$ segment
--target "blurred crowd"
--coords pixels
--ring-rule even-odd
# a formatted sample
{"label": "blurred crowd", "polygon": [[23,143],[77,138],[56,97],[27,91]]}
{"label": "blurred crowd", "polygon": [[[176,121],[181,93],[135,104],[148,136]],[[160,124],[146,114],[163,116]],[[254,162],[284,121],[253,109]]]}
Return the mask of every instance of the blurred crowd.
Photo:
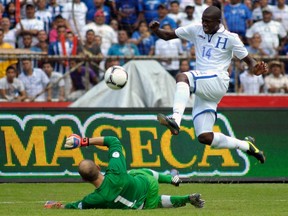
{"label": "blurred crowd", "polygon": [[[231,82],[229,92],[248,94],[271,93],[288,93],[288,63],[278,57],[288,55],[287,33],[288,29],[288,6],[286,0],[227,0],[223,2],[214,0],[95,0],[0,0],[0,51],[9,50],[16,53],[18,52],[46,54],[50,56],[60,56],[54,60],[37,60],[32,58],[10,59],[1,59],[0,64],[0,101],[75,101],[101,80],[106,69],[113,65],[123,65],[126,61],[126,57],[140,56],[161,57],[158,61],[173,76],[184,71],[195,69],[194,53],[194,45],[190,42],[178,39],[166,41],[158,38],[149,31],[149,23],[153,20],[158,20],[162,29],[175,29],[180,26],[201,23],[201,17],[203,12],[208,6],[213,5],[220,7],[223,12],[223,24],[230,31],[238,34],[250,53],[258,57],[269,57],[269,73],[262,76],[255,76],[249,72],[246,65],[236,59],[230,68]],[[70,60],[59,58],[65,56],[92,56],[97,57],[95,61]]]}

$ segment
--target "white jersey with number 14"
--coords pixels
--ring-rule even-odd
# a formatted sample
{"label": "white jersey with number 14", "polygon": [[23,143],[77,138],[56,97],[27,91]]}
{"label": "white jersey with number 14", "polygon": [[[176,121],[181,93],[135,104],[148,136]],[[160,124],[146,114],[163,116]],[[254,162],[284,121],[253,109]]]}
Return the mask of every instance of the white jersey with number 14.
{"label": "white jersey with number 14", "polygon": [[204,33],[202,25],[198,24],[199,25],[191,25],[180,27],[174,31],[179,38],[193,42],[195,44],[196,60],[196,70],[200,72],[215,74],[224,73],[228,75],[227,71],[232,59],[233,55],[234,55],[241,60],[249,54],[237,34],[232,33],[227,30],[221,24],[218,31],[214,34],[208,34]]}

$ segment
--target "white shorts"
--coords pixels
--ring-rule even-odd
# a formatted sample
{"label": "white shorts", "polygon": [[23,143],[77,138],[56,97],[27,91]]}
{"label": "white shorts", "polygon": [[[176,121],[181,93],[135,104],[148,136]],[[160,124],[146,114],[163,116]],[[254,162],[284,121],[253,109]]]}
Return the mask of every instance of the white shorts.
{"label": "white shorts", "polygon": [[217,105],[226,93],[229,85],[229,76],[225,73],[203,72],[195,71],[183,72],[188,78],[190,86],[191,91],[195,94],[195,99],[192,114],[193,122],[196,117],[202,113],[208,112],[212,112],[216,114]]}
{"label": "white shorts", "polygon": [[196,136],[197,138],[200,134],[204,133],[211,132],[213,131],[213,127],[215,123],[216,117],[215,113],[209,112],[205,112],[200,115],[197,116],[197,118],[195,118],[193,122]]}

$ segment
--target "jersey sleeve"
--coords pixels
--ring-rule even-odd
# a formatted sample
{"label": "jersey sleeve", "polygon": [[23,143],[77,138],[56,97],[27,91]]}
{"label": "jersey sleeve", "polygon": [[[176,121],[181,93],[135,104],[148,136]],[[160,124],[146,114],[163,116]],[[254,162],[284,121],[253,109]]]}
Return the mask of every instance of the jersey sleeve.
{"label": "jersey sleeve", "polygon": [[78,201],[65,204],[65,209],[90,209],[95,208],[93,209],[100,208],[104,208],[105,206],[105,199],[102,198],[99,194],[95,193],[91,193],[86,196],[81,200]]}
{"label": "jersey sleeve", "polygon": [[243,43],[240,39],[238,35],[234,34],[233,33],[232,40],[232,44],[233,48],[232,46],[233,55],[235,55],[238,59],[242,60],[244,58],[248,55],[248,52]]}
{"label": "jersey sleeve", "polygon": [[198,29],[198,25],[190,24],[192,25],[188,25],[180,27],[175,30],[175,34],[181,39],[185,39],[185,40],[194,42],[195,38],[195,34],[198,30],[196,29]]}
{"label": "jersey sleeve", "polygon": [[108,153],[109,160],[108,165],[106,172],[107,173],[111,173],[111,172],[116,174],[125,173],[127,172],[126,161],[123,153],[122,146],[118,138],[116,137],[108,136],[104,138],[104,145],[108,147],[109,148]]}

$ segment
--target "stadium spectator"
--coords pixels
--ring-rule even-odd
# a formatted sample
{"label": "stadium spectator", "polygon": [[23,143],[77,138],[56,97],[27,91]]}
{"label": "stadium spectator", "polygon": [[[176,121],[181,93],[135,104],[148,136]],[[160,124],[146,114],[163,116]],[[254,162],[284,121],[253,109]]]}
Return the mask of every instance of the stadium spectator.
{"label": "stadium spectator", "polygon": [[202,22],[202,16],[203,12],[208,6],[205,2],[204,4],[202,0],[194,0],[195,5],[194,6],[195,10],[194,8],[194,12],[193,16],[195,20],[195,22],[200,23]]}
{"label": "stadium spectator", "polygon": [[118,58],[116,57],[112,58],[114,57],[109,57],[111,58],[107,58],[105,62],[104,69],[105,67],[105,72],[109,67],[113,66],[117,66],[120,65],[120,62]]}
{"label": "stadium spectator", "polygon": [[54,20],[56,16],[61,15],[63,12],[63,6],[59,4],[58,4],[57,0],[49,0],[47,6],[47,10],[51,13],[52,17],[52,21]]}
{"label": "stadium spectator", "polygon": [[252,37],[248,40],[248,46],[246,46],[247,51],[252,55],[267,56],[272,55],[271,50],[265,48],[261,48],[261,45],[262,39],[260,34],[256,32],[257,33],[254,33]]}
{"label": "stadium spectator", "polygon": [[23,40],[23,49],[27,49],[33,51],[37,51],[35,52],[41,51],[40,49],[35,47],[35,49],[32,49],[32,38],[33,36],[28,32],[22,34]]}
{"label": "stadium spectator", "polygon": [[[94,41],[96,45],[100,47],[100,51],[101,50],[102,38],[101,36],[97,35],[95,35],[95,40],[96,41]],[[93,33],[95,34],[95,32]],[[102,52],[101,53],[102,55]]]}
{"label": "stadium spectator", "polygon": [[[72,56],[73,44],[70,40],[67,39],[67,29],[66,25],[59,25],[57,28],[57,41],[50,43],[49,44],[48,51],[48,55],[55,55],[64,57],[67,56]],[[54,71],[60,72],[63,76],[69,69],[68,61],[64,59],[58,59],[60,60],[55,60],[54,65]],[[65,95],[67,95],[70,93],[72,86],[71,80],[70,76],[65,76]]]}
{"label": "stadium spectator", "polygon": [[[15,59],[8,59],[4,60],[4,59],[0,61],[0,78],[2,78],[4,77],[6,73],[6,69],[11,65],[15,66],[16,65],[18,61]],[[14,47],[13,47],[8,43],[4,42],[4,30],[0,28],[0,49],[4,49],[15,50]]]}
{"label": "stadium spectator", "polygon": [[[176,39],[166,41],[166,40],[159,38],[155,43],[155,55],[163,58],[164,56],[164,59],[159,60],[162,66],[175,78],[175,77],[179,70],[179,61],[177,57],[183,54],[182,44],[180,39],[178,38],[174,38]],[[171,25],[167,24],[163,26],[163,29],[168,31],[172,30]]]}
{"label": "stadium spectator", "polygon": [[67,29],[66,35],[66,39],[72,43],[73,43],[74,39],[74,37],[75,37],[79,38],[76,36],[75,35],[71,30]]}
{"label": "stadium spectator", "polygon": [[243,93],[249,95],[258,95],[259,93],[263,93],[264,89],[264,80],[262,75],[258,76],[254,75],[251,71],[246,68],[246,70],[239,75],[240,85],[239,89],[238,90],[239,93]]}
{"label": "stadium spectator", "polygon": [[263,18],[263,10],[264,8],[268,8],[271,9],[272,7],[273,6],[269,5],[269,0],[254,0],[254,5],[253,9],[254,8],[252,12],[252,18],[253,22],[261,21]]}
{"label": "stadium spectator", "polygon": [[[49,43],[48,50],[48,54],[50,55],[67,56],[71,56],[72,52],[72,42],[68,40],[67,39],[67,29],[65,25],[59,25],[57,28],[57,41]],[[68,66],[67,61],[63,60],[58,60],[54,65],[54,70],[63,74],[68,70]]]}
{"label": "stadium spectator", "polygon": [[142,10],[143,8],[144,17],[147,23],[149,23],[157,17],[158,17],[158,8],[160,4],[164,4],[166,6],[167,1],[165,0],[154,0],[152,4],[150,0],[142,0]]}
{"label": "stadium spectator", "polygon": [[251,13],[251,20],[252,18],[253,4],[253,0],[244,0],[243,3],[244,4],[245,4],[250,11]]}
{"label": "stadium spectator", "polygon": [[[51,89],[51,101],[65,101],[65,92],[64,88],[65,84],[62,74],[53,70],[53,66],[51,62],[47,61],[45,61],[44,63],[43,61],[42,67],[43,71],[44,71],[49,79],[49,85]],[[48,95],[47,96],[48,98]]]}
{"label": "stadium spectator", "polygon": [[240,37],[244,43],[246,43],[245,36],[247,28],[249,28],[252,24],[252,14],[250,10],[245,4],[241,3],[241,0],[230,0],[230,3],[225,5],[224,8],[224,15],[227,26],[230,32],[237,33]]}
{"label": "stadium spectator", "polygon": [[263,20],[255,23],[247,30],[246,35],[247,39],[250,40],[255,33],[259,33],[261,36],[262,40],[261,44],[261,48],[264,49],[269,50],[270,56],[274,56],[278,54],[279,51],[283,49],[286,39],[287,34],[286,31],[282,25],[282,24],[276,21],[272,20],[272,12],[270,8],[267,7],[262,9],[263,15]]}
{"label": "stadium spectator", "polygon": [[[97,44],[96,39],[96,37],[95,32],[91,29],[87,31],[86,32],[85,43],[82,45],[83,44],[79,44],[78,48],[77,53],[81,55],[81,54],[85,56],[89,56],[91,55],[99,57],[99,59],[96,59],[90,62],[89,63],[89,67],[96,73],[97,77],[97,79],[100,79],[100,76],[99,65],[102,59],[101,59],[103,56],[101,50],[101,45],[102,41],[98,42]],[[101,37],[99,35],[98,38],[100,37],[100,41],[101,39]]]}
{"label": "stadium spectator", "polygon": [[62,15],[57,15],[54,19],[53,23],[52,21],[52,26],[50,31],[49,34],[49,41],[50,43],[53,42],[57,41],[58,38],[57,29],[58,26],[65,26],[67,32],[70,31],[71,28],[69,24],[66,19],[63,18]]}
{"label": "stadium spectator", "polygon": [[180,7],[179,3],[180,4],[178,0],[174,0],[170,2],[170,8],[169,12],[167,16],[171,18],[176,22],[177,26],[181,26],[181,21],[185,16],[186,18],[186,14],[184,12],[180,11]]}
{"label": "stadium spectator", "polygon": [[176,29],[177,28],[177,24],[172,18],[168,17],[168,7],[164,4],[160,4],[158,7],[158,15],[155,20],[159,21],[161,28],[165,25],[169,24],[172,29]]}
{"label": "stadium spectator", "polygon": [[[37,46],[32,46],[32,35],[28,32],[27,32],[22,35],[23,39],[23,47],[24,45],[23,49],[25,49],[29,50],[33,52],[42,52],[42,50]],[[37,58],[36,60],[35,58],[33,61],[33,67],[39,67],[38,62]],[[18,70],[22,71],[22,68],[23,70],[21,63],[20,65],[20,69]]]}
{"label": "stadium spectator", "polygon": [[99,10],[103,11],[105,18],[105,24],[107,24],[108,25],[111,21],[112,20],[110,6],[109,8],[106,4],[105,6],[105,0],[93,0],[94,4],[93,7],[88,8],[88,11],[86,16],[87,24],[91,22],[94,22],[94,17],[96,12]]}
{"label": "stadium spectator", "polygon": [[278,61],[274,60],[269,63],[269,75],[264,78],[265,84],[265,89],[266,89],[268,93],[288,93],[288,79],[286,74],[285,73],[285,69],[284,64]]}
{"label": "stadium spectator", "polygon": [[255,75],[260,75],[268,71],[268,66],[263,61],[257,62],[249,55],[244,45],[237,35],[225,30],[224,26],[221,24],[222,18],[221,10],[215,6],[210,6],[203,11],[202,20],[202,25],[190,25],[178,28],[172,31],[169,31],[159,28],[159,22],[154,22],[150,23],[151,30],[159,37],[168,40],[179,38],[188,40],[195,44],[196,56],[196,70],[183,73],[178,73],[176,77],[176,90],[174,98],[173,113],[171,117],[167,117],[162,114],[158,114],[157,118],[160,123],[168,128],[173,135],[178,135],[180,131],[180,125],[183,114],[190,95],[190,89],[195,95],[195,100],[192,113],[192,117],[196,136],[200,143],[219,149],[225,148],[230,149],[239,149],[254,157],[263,164],[265,161],[265,157],[262,151],[258,150],[255,146],[255,139],[251,137],[247,137],[243,140],[228,136],[218,132],[213,132],[213,128],[216,118],[217,105],[226,93],[229,85],[229,79],[228,68],[231,62],[233,55],[244,61]]}
{"label": "stadium spectator", "polygon": [[36,7],[37,5],[37,9],[35,13],[35,17],[39,20],[43,21],[44,25],[44,30],[48,33],[50,31],[52,23],[52,19],[53,19],[52,15],[48,9],[47,10],[46,4],[46,0],[37,0]]}
{"label": "stadium spectator", "polygon": [[117,35],[120,27],[119,28],[119,23],[117,19],[112,19],[109,24],[111,26],[115,33],[115,35]]}
{"label": "stadium spectator", "polygon": [[31,48],[35,49],[38,48],[39,52],[43,52],[48,54],[48,47],[49,45],[48,40],[48,36],[46,31],[44,30],[40,30],[37,35],[38,43],[36,45]]}
{"label": "stadium spectator", "polygon": [[11,2],[13,1],[10,2],[6,5],[5,10],[3,14],[3,19],[4,17],[7,18],[9,21],[10,25],[9,29],[13,29],[15,28],[17,23],[16,22],[16,9],[15,2]]}
{"label": "stadium spectator", "polygon": [[133,33],[130,41],[136,45],[137,45],[140,55],[152,55],[154,54],[155,44],[154,38],[151,34],[149,30],[148,26],[145,20],[141,20],[139,24],[138,30],[134,31]]}
{"label": "stadium spectator", "polygon": [[[118,33],[118,40],[119,42],[115,44],[111,44],[113,45],[109,48],[107,55],[116,56],[120,56],[131,57],[135,56],[140,55],[138,48],[134,43],[129,42],[129,38],[127,32],[124,30],[120,30]],[[120,61],[120,65],[123,65],[126,61],[125,59],[121,59]]]}
{"label": "stadium spectator", "polygon": [[39,68],[34,68],[32,65],[32,61],[29,59],[22,59],[21,64],[22,62],[23,71],[20,73],[19,78],[22,81],[24,85],[27,97],[26,97],[25,101],[47,101],[48,98],[51,98],[51,89],[47,89],[47,95],[45,94],[45,90],[49,83],[49,79],[43,70]]}
{"label": "stadium spectator", "polygon": [[276,6],[272,6],[271,11],[272,9],[273,19],[274,20],[276,21],[281,22],[287,33],[288,31],[288,6],[285,1],[286,0],[277,0],[277,4]]}
{"label": "stadium spectator", "polygon": [[34,45],[38,42],[37,37],[38,31],[42,30],[44,29],[44,25],[43,21],[39,20],[35,17],[35,5],[32,3],[27,1],[25,9],[26,13],[26,18],[21,20],[16,26],[16,34],[19,36],[18,41],[18,48],[23,48],[23,42],[22,35],[26,33],[30,33],[33,36],[32,41],[32,45]]}
{"label": "stadium spectator", "polygon": [[85,4],[86,3],[81,2],[81,0],[73,0],[73,2],[68,2],[64,4],[62,16],[66,19],[69,24],[71,28],[70,30],[76,35],[81,34],[82,29],[86,24],[86,14],[88,10],[88,9]]}
{"label": "stadium spectator", "polygon": [[88,138],[82,138],[75,134],[70,136],[66,139],[65,148],[70,149],[89,145],[104,146],[108,147],[109,158],[108,165],[105,174],[101,174],[99,165],[94,163],[92,160],[82,160],[79,165],[78,171],[83,180],[91,184],[97,189],[92,192],[81,200],[75,202],[63,204],[59,202],[46,202],[45,208],[85,209],[97,208],[108,209],[148,209],[180,207],[185,206],[188,202],[197,208],[203,208],[205,201],[201,199],[200,194],[199,193],[181,196],[159,195],[159,183],[163,183],[177,185],[181,181],[178,176],[167,175],[155,172],[154,170],[146,169],[131,170],[127,173],[125,157],[123,152],[123,148],[118,138],[112,136]]}
{"label": "stadium spectator", "polygon": [[[4,59],[0,61],[0,79],[5,76],[6,72],[6,69],[11,65],[15,66],[16,65],[18,61],[15,59]],[[0,30],[0,49],[5,49],[14,50],[15,48],[8,43],[4,42],[4,31],[1,27]]]}
{"label": "stadium spectator", "polygon": [[186,72],[190,70],[190,63],[188,59],[181,59],[180,61],[179,72],[181,73]]}
{"label": "stadium spectator", "polygon": [[196,24],[196,22],[194,18],[193,17],[194,11],[195,9],[194,4],[190,4],[192,5],[187,5],[185,8],[185,10],[186,16],[181,19],[180,26],[183,26],[191,24]]}
{"label": "stadium spectator", "polygon": [[17,72],[14,66],[8,66],[6,70],[6,76],[0,79],[0,93],[1,97],[0,101],[22,101],[25,99],[26,95],[25,89],[23,84],[22,81],[17,78]]}
{"label": "stadium spectator", "polygon": [[110,48],[112,44],[118,43],[117,36],[114,31],[109,25],[105,24],[105,16],[103,11],[102,10],[98,10],[95,14],[94,18],[95,20],[95,22],[91,22],[84,26],[82,30],[82,34],[81,36],[84,40],[85,38],[86,32],[91,29],[92,30],[94,31],[96,35],[98,35],[102,37],[102,40],[101,51],[104,56],[106,56],[109,48]]}
{"label": "stadium spectator", "polygon": [[[70,94],[68,94],[66,98],[67,98],[68,101],[74,101],[78,99],[80,97],[88,90],[98,83],[98,81],[97,77],[95,73],[92,69],[88,67],[88,69],[84,66],[80,66],[71,73],[70,75],[72,82],[72,88]],[[69,64],[70,68],[72,68],[76,66],[79,62],[80,61],[74,60],[70,60]],[[86,69],[89,74],[88,79],[87,81],[86,79]]]}
{"label": "stadium spectator", "polygon": [[137,0],[122,0],[120,1],[116,1],[116,7],[118,12],[117,15],[120,26],[120,28],[124,30],[128,33],[129,37],[132,35],[133,31],[135,31],[138,26],[140,21],[144,18],[142,7],[139,1]]}
{"label": "stadium spectator", "polygon": [[7,17],[3,17],[0,22],[1,22],[1,28],[3,28],[4,32],[4,37],[3,41],[10,44],[14,49],[16,46],[17,40],[16,29],[14,28],[10,29],[10,21]]}

